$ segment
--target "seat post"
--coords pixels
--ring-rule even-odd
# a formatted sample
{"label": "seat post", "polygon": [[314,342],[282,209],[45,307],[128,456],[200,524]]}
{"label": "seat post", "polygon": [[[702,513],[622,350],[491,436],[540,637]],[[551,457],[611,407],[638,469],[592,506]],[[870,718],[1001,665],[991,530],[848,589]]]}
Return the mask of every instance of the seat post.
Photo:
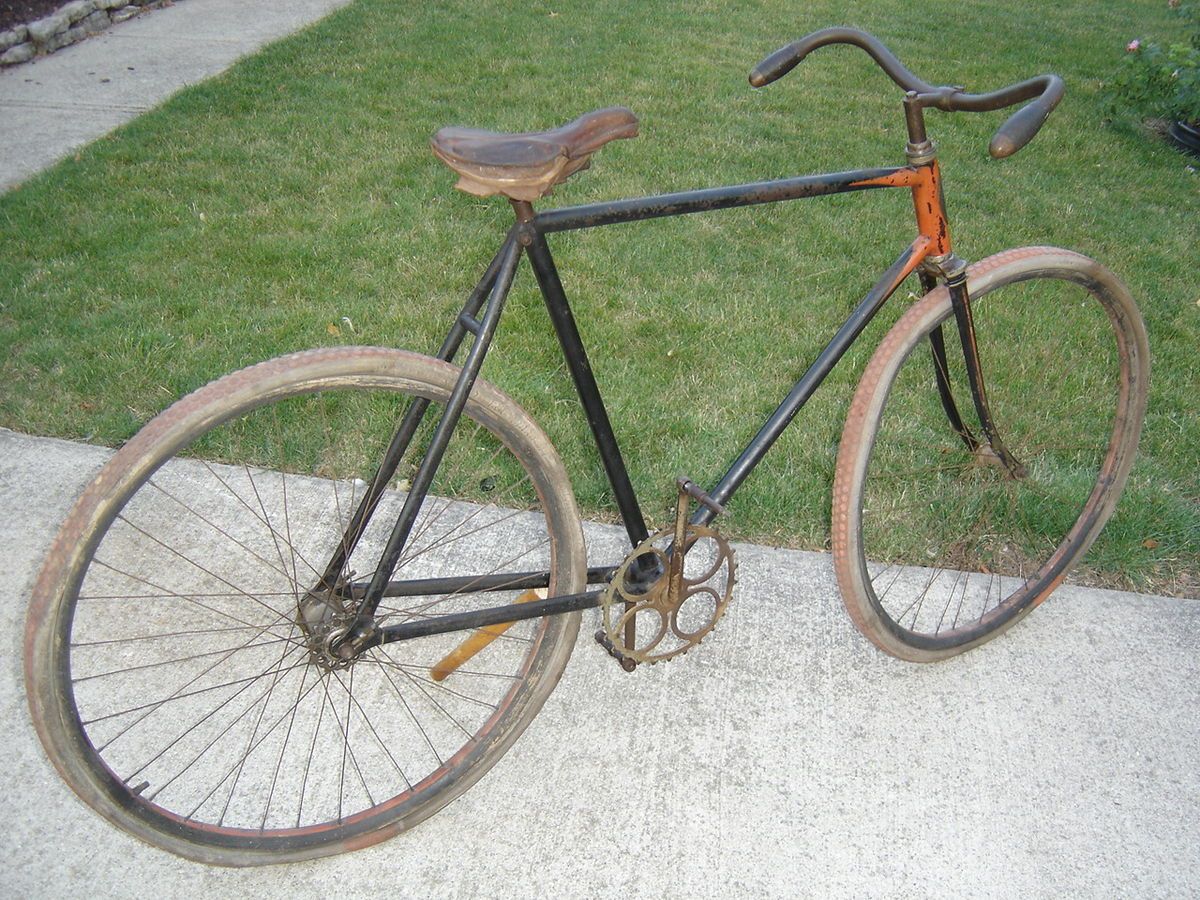
{"label": "seat post", "polygon": [[520,200],[509,198],[518,222],[525,224],[533,220],[535,214],[531,202],[526,200]]}

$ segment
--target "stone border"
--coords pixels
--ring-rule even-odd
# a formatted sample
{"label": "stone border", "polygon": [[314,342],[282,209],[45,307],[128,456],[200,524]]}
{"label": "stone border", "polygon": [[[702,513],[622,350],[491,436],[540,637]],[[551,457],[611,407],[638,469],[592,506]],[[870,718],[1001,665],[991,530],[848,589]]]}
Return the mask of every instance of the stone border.
{"label": "stone border", "polygon": [[53,13],[26,25],[20,25],[0,33],[0,67],[13,66],[50,53],[103,31],[112,25],[125,21],[150,9],[173,4],[171,0],[72,0]]}

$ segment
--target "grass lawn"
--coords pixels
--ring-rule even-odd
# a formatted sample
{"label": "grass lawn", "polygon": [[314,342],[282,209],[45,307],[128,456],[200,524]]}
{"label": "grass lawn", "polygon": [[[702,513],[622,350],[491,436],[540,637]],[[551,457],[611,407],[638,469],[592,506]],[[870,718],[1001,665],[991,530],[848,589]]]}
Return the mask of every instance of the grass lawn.
{"label": "grass lawn", "polygon": [[[1130,38],[1166,35],[1170,21],[1165,2],[1066,0],[1027,14],[994,4],[931,1],[916,15],[900,0],[803,4],[703,2],[406,3],[362,0],[179,96],[0,199],[0,426],[117,446],[174,398],[234,368],[288,351],[341,342],[433,350],[509,224],[509,206],[452,191],[453,176],[428,151],[428,137],[445,123],[512,131],[553,127],[593,107],[626,104],[642,118],[641,137],[611,144],[543,206],[903,162],[904,129],[897,88],[858,50],[825,48],[776,85],[753,91],[745,77],[759,59],[796,36],[833,23],[874,31],[921,77],[982,92],[1050,70],[1067,80],[1067,97],[1034,143],[1007,162],[988,159],[986,142],[1004,115],[928,115],[939,145],[958,252],[971,260],[1030,242],[1070,247],[1103,261],[1127,281],[1144,312],[1153,354],[1151,397],[1141,453],[1124,502],[1093,552],[1100,581],[1192,597],[1200,593],[1200,363],[1200,178],[1195,165],[1133,122],[1102,126],[1102,87]],[[551,243],[647,513],[661,524],[678,473],[711,485],[880,272],[911,239],[911,205],[904,192],[888,191],[553,236]],[[827,545],[832,470],[846,405],[872,346],[905,306],[903,288],[737,497],[727,530],[740,537],[815,549]],[[567,463],[581,504],[590,515],[606,515],[607,489],[530,273],[522,268],[485,375],[515,396],[551,435]]]}

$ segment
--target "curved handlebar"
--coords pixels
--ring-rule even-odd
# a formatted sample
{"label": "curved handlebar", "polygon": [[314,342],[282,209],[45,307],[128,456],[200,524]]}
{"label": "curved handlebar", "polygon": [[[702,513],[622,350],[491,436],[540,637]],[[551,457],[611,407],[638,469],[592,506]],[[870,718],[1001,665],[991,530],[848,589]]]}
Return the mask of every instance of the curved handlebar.
{"label": "curved handlebar", "polygon": [[906,91],[915,93],[922,106],[930,106],[946,111],[989,111],[1004,108],[1032,98],[1037,98],[1011,116],[997,130],[989,145],[989,153],[996,158],[1004,158],[1018,151],[1032,139],[1063,96],[1065,86],[1058,76],[1050,74],[1039,76],[986,94],[970,94],[957,87],[936,87],[920,79],[904,66],[882,42],[868,33],[853,28],[833,27],[812,33],[774,52],[757,65],[748,77],[752,86],[761,87],[787,74],[812,51],[828,44],[845,43],[862,48],[896,84]]}

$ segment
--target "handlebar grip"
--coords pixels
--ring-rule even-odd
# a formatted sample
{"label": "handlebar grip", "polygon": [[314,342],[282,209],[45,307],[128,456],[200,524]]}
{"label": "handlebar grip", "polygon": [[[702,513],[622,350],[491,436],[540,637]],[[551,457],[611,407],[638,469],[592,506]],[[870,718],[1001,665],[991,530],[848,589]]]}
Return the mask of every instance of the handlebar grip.
{"label": "handlebar grip", "polygon": [[1012,155],[1029,143],[1038,132],[1063,95],[1064,85],[1058,76],[1048,76],[1048,82],[1041,96],[1020,109],[1007,119],[995,133],[989,144],[989,153],[993,158],[1002,159]]}
{"label": "handlebar grip", "polygon": [[762,87],[776,80],[789,72],[804,58],[798,51],[797,44],[793,43],[781,48],[762,60],[751,72],[749,78],[750,84],[754,87]]}

